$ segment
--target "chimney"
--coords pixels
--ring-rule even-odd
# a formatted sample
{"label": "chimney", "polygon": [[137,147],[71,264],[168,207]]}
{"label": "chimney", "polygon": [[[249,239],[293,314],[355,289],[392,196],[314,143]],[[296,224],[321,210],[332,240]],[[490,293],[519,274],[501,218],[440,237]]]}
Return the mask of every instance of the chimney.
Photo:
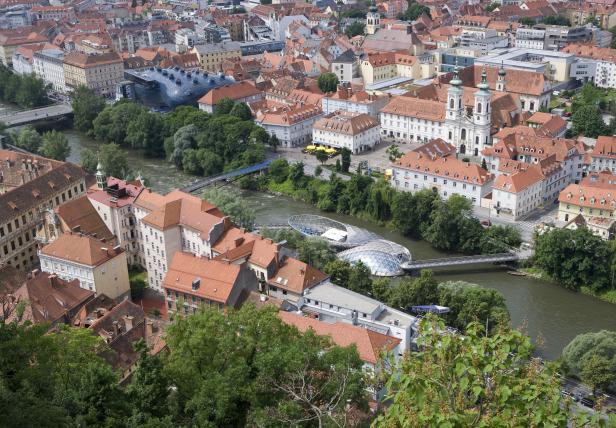
{"label": "chimney", "polygon": [[48,276],[50,283],[53,286],[57,286],[58,284],[58,278],[56,274],[52,274]]}
{"label": "chimney", "polygon": [[133,328],[133,323],[134,317],[129,315],[126,315],[123,317],[124,319],[125,330],[128,332]]}
{"label": "chimney", "polygon": [[33,270],[32,271],[32,276],[35,277],[40,273],[40,270],[39,269],[35,269]]}
{"label": "chimney", "polygon": [[118,321],[116,320],[117,321],[113,321],[113,333],[114,337],[115,337],[119,336],[120,330]]}
{"label": "chimney", "polygon": [[105,310],[102,308],[98,308],[96,311],[96,318],[98,319],[104,316]]}
{"label": "chimney", "polygon": [[195,291],[199,289],[200,287],[201,278],[195,278],[192,282],[192,290]]}

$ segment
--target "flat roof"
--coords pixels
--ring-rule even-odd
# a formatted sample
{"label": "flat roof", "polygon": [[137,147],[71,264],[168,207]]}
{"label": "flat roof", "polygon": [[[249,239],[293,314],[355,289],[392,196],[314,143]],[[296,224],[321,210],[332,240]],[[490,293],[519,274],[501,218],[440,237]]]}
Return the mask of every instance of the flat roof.
{"label": "flat roof", "polygon": [[366,86],[365,90],[377,90],[404,83],[414,80],[412,78],[404,77],[397,77],[395,78],[389,79],[375,83],[371,85]]}
{"label": "flat roof", "polygon": [[331,303],[349,309],[354,309],[361,313],[372,314],[383,304],[374,299],[359,294],[347,289],[336,285],[328,281],[306,290],[304,297],[307,299],[313,299],[320,302]]}

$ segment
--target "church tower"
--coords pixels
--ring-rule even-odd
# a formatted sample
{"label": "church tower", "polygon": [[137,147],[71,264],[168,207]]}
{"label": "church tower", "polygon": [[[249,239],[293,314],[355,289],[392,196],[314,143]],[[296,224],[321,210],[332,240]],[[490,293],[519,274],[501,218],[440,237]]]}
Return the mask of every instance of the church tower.
{"label": "church tower", "polygon": [[484,66],[481,76],[481,81],[477,86],[478,90],[475,94],[475,102],[473,116],[473,121],[475,126],[474,141],[472,146],[474,155],[476,156],[483,150],[484,146],[489,144],[491,123],[491,95],[487,79],[487,73]]}
{"label": "church tower", "polygon": [[460,79],[458,66],[455,67],[454,76],[450,82],[450,86],[448,90],[448,96],[446,114],[446,119],[451,120],[457,121],[463,117],[463,112],[464,108],[463,103],[463,90],[461,87],[462,82]]}
{"label": "church tower", "polygon": [[366,34],[371,35],[375,34],[380,27],[380,15],[377,7],[374,0],[372,2],[368,12],[366,16]]}
{"label": "church tower", "polygon": [[501,66],[498,72],[498,77],[496,85],[496,90],[500,92],[505,92],[506,90],[506,84],[505,80],[506,76],[506,71],[502,63]]}
{"label": "church tower", "polygon": [[104,190],[107,186],[107,182],[105,174],[104,174],[102,165],[99,160],[97,167],[97,171],[95,175],[96,177],[97,187],[100,189]]}

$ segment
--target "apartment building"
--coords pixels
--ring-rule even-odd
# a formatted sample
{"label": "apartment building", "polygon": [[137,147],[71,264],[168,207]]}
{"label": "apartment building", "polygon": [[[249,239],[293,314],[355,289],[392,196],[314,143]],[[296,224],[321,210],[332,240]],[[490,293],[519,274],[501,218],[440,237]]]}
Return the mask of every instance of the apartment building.
{"label": "apartment building", "polygon": [[616,137],[612,136],[599,136],[590,154],[591,159],[591,163],[589,167],[590,170],[598,172],[607,170],[612,173],[616,173]]}
{"label": "apartment building", "polygon": [[41,248],[39,255],[42,271],[55,274],[66,280],[78,280],[82,288],[102,294],[114,299],[120,299],[129,295],[130,291],[126,254],[121,247],[110,248],[108,244],[93,237],[75,233],[68,233],[60,236],[49,244]]}
{"label": "apartment building", "polygon": [[420,62],[418,58],[405,52],[383,52],[370,55],[365,59],[361,60],[360,65],[360,70],[364,81],[364,85],[367,86],[380,82],[400,77],[405,77],[411,79],[417,79],[422,78]]}
{"label": "apartment building", "polygon": [[188,51],[197,55],[202,69],[212,72],[221,71],[223,62],[227,60],[237,60],[241,58],[240,43],[231,41],[218,43],[197,45]]}
{"label": "apartment building", "polygon": [[78,197],[86,192],[85,173],[82,168],[73,164],[51,160],[36,156],[22,154],[11,151],[0,150],[0,265],[9,264],[20,270],[28,271],[38,263],[36,237],[37,231],[43,224],[43,213]]}
{"label": "apartment building", "polygon": [[210,113],[214,113],[217,103],[223,99],[227,98],[237,102],[251,103],[259,101],[264,98],[264,92],[257,89],[250,81],[241,81],[232,85],[228,85],[210,90],[202,97],[198,101],[199,109]]}
{"label": "apartment building", "polygon": [[380,143],[380,124],[378,120],[365,114],[360,114],[345,112],[335,112],[322,117],[313,124],[312,143],[321,146],[339,149],[345,148],[356,154],[364,151],[373,149],[376,145]]}
{"label": "apartment building", "polygon": [[380,110],[389,102],[391,96],[385,95],[377,95],[369,93],[365,91],[354,91],[349,84],[340,84],[336,92],[327,95],[322,98],[321,103],[324,114],[330,114],[339,111],[344,111],[352,113],[366,114],[372,117],[378,118]]}
{"label": "apartment building", "polygon": [[543,195],[543,186],[544,176],[537,165],[532,165],[522,171],[511,175],[499,175],[496,179],[494,183],[492,195],[492,205],[491,210],[493,215],[497,216],[506,215],[510,216],[515,220],[527,215],[538,207],[544,202]]}
{"label": "apartment building", "polygon": [[84,53],[74,51],[65,55],[64,60],[64,71],[65,81],[68,89],[73,89],[81,85],[87,86],[101,96],[112,97],[115,93],[116,84],[124,79],[124,63],[120,55],[114,52],[97,55],[88,55]]}
{"label": "apartment building", "polygon": [[[454,148],[441,140],[437,140],[430,143],[436,149],[432,150],[423,150],[417,149],[406,154],[392,165],[392,186],[398,190],[414,192],[424,189],[430,189],[436,192],[445,199],[454,194],[466,197],[471,201],[473,205],[479,206],[483,197],[490,193],[494,178],[492,174],[478,165],[470,162],[464,162],[449,155]],[[439,153],[446,153],[445,157]]]}
{"label": "apartment building", "polygon": [[323,115],[320,106],[295,104],[291,106],[267,108],[256,112],[255,122],[264,128],[271,136],[275,135],[281,143],[282,147],[297,147],[311,142],[313,124]]}
{"label": "apartment building", "polygon": [[13,55],[16,49],[23,46],[48,42],[48,38],[42,34],[37,33],[34,27],[29,26],[13,29],[0,31],[0,60],[4,66],[12,66]]}
{"label": "apartment building", "polygon": [[173,257],[163,283],[164,292],[169,312],[178,312],[187,314],[196,312],[200,307],[205,307],[222,309],[239,307],[243,293],[256,292],[258,288],[258,281],[254,273],[245,266],[217,259],[212,259],[197,257],[193,254],[178,251]]}
{"label": "apartment building", "polygon": [[571,77],[584,82],[593,82],[597,86],[603,88],[616,88],[616,49],[607,48],[603,48],[587,45],[573,44],[564,48],[563,51],[576,55],[579,59],[571,68]]}
{"label": "apartment building", "polygon": [[33,54],[33,72],[46,83],[52,86],[53,90],[57,92],[63,93],[67,92],[65,77],[64,60],[64,51],[56,48],[50,49],[43,49]]}
{"label": "apartment building", "polygon": [[118,243],[126,252],[128,264],[144,266],[145,260],[141,256],[141,250],[138,235],[140,230],[133,211],[133,202],[145,188],[139,179],[129,182],[111,177],[105,177],[100,164],[96,174],[97,184],[87,189],[87,197],[93,207],[108,229],[116,238]]}

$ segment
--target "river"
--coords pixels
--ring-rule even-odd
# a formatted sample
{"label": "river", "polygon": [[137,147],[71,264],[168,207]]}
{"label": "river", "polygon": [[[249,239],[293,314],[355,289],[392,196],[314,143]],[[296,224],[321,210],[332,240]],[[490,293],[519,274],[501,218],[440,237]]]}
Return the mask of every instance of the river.
{"label": "river", "polygon": [[[438,279],[442,281],[453,280],[462,280],[498,290],[504,295],[514,326],[521,327],[539,344],[538,353],[545,358],[554,359],[559,357],[564,346],[578,334],[605,329],[616,331],[616,306],[592,297],[569,291],[554,284],[532,278],[507,275],[506,269],[491,266],[482,266],[435,271]],[[134,171],[141,171],[150,187],[157,192],[164,193],[187,184],[196,178],[178,171],[164,160],[147,158],[135,151],[126,151],[129,158],[129,164]],[[254,208],[257,222],[263,224],[276,224],[285,223],[290,215],[307,213],[322,214],[315,207],[283,197],[255,192],[245,192],[245,197]],[[427,242],[411,240],[386,228],[348,216],[328,214],[331,218],[365,228],[375,232],[386,238],[409,248],[414,259],[436,258],[445,255],[435,250]],[[70,161],[79,163],[81,148],[96,148],[96,142],[73,130],[65,131],[71,146]]]}

